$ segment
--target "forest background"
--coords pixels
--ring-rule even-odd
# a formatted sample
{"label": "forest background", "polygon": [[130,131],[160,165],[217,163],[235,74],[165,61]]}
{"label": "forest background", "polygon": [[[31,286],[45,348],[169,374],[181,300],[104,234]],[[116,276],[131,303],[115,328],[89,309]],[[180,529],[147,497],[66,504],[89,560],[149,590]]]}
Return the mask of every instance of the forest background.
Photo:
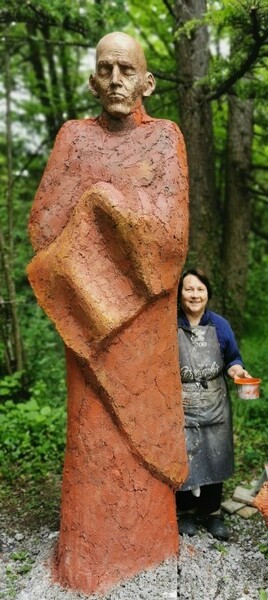
{"label": "forest background", "polygon": [[0,53],[2,68],[0,75],[0,219],[0,377],[0,496],[10,508],[14,507],[28,517],[36,512],[39,518],[58,518],[59,492],[65,441],[66,415],[64,349],[53,327],[37,304],[27,280],[25,269],[33,253],[26,233],[29,211],[56,134],[65,120],[98,115],[99,107],[95,98],[88,93],[88,76],[94,65],[94,47],[105,33],[122,30],[136,37],[144,47],[149,67],[157,79],[157,90],[145,105],[152,116],[176,121],[184,133],[188,155],[190,186],[190,235],[187,265],[196,265],[206,270],[213,282],[214,294],[213,307],[229,319],[237,336],[247,368],[253,375],[262,377],[260,400],[245,402],[237,399],[234,386],[230,384],[233,405],[236,455],[236,473],[226,486],[226,493],[239,482],[249,482],[261,475],[267,456],[267,417],[268,376],[266,370],[268,350],[268,257],[267,253],[268,239],[268,110],[268,0],[186,0],[113,0],[0,0]]}

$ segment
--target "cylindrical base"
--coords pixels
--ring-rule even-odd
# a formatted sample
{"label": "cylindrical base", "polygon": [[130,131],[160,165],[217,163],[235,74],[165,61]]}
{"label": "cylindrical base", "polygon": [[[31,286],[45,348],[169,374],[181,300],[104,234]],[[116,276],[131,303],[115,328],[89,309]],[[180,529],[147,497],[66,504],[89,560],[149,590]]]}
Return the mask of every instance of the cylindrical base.
{"label": "cylindrical base", "polygon": [[176,556],[178,552],[178,534],[176,517],[174,492],[169,486],[153,476],[137,459],[132,453],[120,432],[94,391],[87,385],[81,372],[73,360],[73,365],[68,364],[71,371],[69,390],[68,436],[63,479],[61,521],[57,561],[57,579],[64,586],[79,590],[89,595],[95,592],[103,593],[115,585],[131,578],[136,574],[159,564],[166,560]]}

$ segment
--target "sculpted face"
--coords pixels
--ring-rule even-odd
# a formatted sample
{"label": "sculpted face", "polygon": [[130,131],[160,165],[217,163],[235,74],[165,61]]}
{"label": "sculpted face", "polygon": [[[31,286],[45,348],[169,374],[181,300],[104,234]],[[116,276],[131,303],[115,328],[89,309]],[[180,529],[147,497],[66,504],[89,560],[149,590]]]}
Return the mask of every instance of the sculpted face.
{"label": "sculpted face", "polygon": [[98,96],[104,110],[109,114],[114,117],[120,118],[128,115],[141,105],[143,96],[148,96],[153,92],[155,85],[153,75],[146,70],[146,63],[143,51],[140,45],[131,37],[123,33],[113,33],[105,36],[99,43],[97,47],[96,64],[96,73],[90,77],[90,88],[94,95]]}

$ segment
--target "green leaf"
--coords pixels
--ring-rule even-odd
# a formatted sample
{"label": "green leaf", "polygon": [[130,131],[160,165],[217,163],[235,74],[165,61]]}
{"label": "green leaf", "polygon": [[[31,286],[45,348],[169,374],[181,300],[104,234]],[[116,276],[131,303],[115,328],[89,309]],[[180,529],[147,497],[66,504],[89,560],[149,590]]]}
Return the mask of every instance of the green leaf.
{"label": "green leaf", "polygon": [[49,406],[45,406],[41,409],[40,413],[43,417],[44,416],[51,414],[51,407]]}

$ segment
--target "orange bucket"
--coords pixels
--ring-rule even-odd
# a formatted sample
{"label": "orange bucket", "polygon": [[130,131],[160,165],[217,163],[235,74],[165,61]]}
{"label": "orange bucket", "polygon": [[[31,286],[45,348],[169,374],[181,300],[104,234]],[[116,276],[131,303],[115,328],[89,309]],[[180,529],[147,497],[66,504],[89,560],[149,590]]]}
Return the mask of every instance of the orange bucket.
{"label": "orange bucket", "polygon": [[260,386],[261,380],[260,378],[235,378],[234,382],[237,385],[238,397],[245,400],[256,399],[260,398],[259,397]]}

